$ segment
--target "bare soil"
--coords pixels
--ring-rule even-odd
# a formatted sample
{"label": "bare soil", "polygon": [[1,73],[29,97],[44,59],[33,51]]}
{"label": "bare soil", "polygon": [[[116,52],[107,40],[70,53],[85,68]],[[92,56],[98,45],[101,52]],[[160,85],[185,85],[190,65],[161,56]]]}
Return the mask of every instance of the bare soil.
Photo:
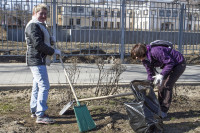
{"label": "bare soil", "polygon": [[[6,88],[2,87],[0,89],[0,133],[74,133],[79,131],[75,115],[73,111],[73,106],[68,110],[65,115],[60,116],[59,113],[65,104],[66,105],[69,101],[67,97],[67,92],[66,88],[70,89],[68,85],[65,87],[52,87],[49,93],[48,104],[49,108],[47,112],[48,115],[52,116],[52,118],[56,120],[56,123],[51,125],[43,125],[35,123],[35,118],[31,118],[29,103],[30,101],[31,87],[27,87],[23,88],[15,87]],[[163,120],[164,126],[164,133],[200,133],[200,99],[199,95],[200,91],[200,86],[194,86],[185,85],[181,86],[176,86],[174,89],[174,94],[172,104],[168,114],[168,118]],[[98,100],[81,103],[82,104],[86,104],[94,121],[95,121],[97,127],[93,130],[87,132],[96,133],[134,133],[129,124],[128,118],[124,104],[126,102],[130,102],[135,98],[132,96],[127,96],[125,97],[121,97],[103,100]],[[64,57],[63,61],[67,63],[72,62],[75,58],[77,61],[77,63],[94,63],[99,56],[83,56],[79,57]],[[0,63],[25,63],[25,56],[0,56]],[[81,88],[75,88],[79,97],[85,98],[90,96],[91,92],[87,87],[82,86]],[[200,57],[197,55],[191,56],[185,56],[187,64],[200,64]],[[134,61],[129,57],[125,57],[125,63],[129,63],[138,64],[139,62]],[[121,92],[131,91],[128,84],[126,87],[121,88]],[[107,60],[111,57],[105,56],[100,56],[105,60]],[[116,59],[121,57],[115,56]]]}
{"label": "bare soil", "polygon": [[[48,105],[49,107],[47,113],[51,116],[56,120],[56,124],[46,125],[36,124],[35,121],[37,119],[30,117],[29,103],[30,99],[31,89],[30,87],[24,88],[19,88],[15,87],[11,88],[1,88],[0,91],[0,133],[66,133],[70,133],[79,132],[74,112],[72,106],[65,114],[60,117],[59,113],[65,104],[66,105],[69,101],[65,100],[68,94],[66,89],[68,85],[65,87],[55,87],[50,89],[49,96]],[[200,99],[199,95],[200,91],[200,86],[184,86],[176,86],[174,89],[173,99],[171,107],[168,114],[168,118],[163,120],[164,126],[164,133],[200,133]],[[97,127],[93,130],[87,132],[96,133],[134,133],[129,124],[128,118],[124,104],[126,102],[130,102],[135,98],[132,96],[125,96],[123,97],[113,98],[102,100],[97,100],[85,102],[80,104],[86,104],[94,121],[95,121]],[[75,88],[78,96],[84,98],[89,96],[92,88],[87,88],[82,87],[81,89]],[[125,92],[130,91],[129,85],[120,88],[120,92]],[[76,104],[72,105],[76,107]]]}

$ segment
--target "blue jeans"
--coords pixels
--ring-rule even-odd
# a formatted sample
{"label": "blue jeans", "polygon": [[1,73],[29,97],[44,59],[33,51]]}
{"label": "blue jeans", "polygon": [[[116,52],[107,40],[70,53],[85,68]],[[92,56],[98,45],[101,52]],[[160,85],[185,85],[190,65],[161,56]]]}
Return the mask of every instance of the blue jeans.
{"label": "blue jeans", "polygon": [[38,66],[30,66],[31,71],[33,75],[33,82],[31,98],[30,105],[31,112],[36,114],[36,116],[43,116],[45,112],[48,108],[47,103],[49,88],[50,88],[48,76],[47,71],[47,69],[45,65],[42,65]]}

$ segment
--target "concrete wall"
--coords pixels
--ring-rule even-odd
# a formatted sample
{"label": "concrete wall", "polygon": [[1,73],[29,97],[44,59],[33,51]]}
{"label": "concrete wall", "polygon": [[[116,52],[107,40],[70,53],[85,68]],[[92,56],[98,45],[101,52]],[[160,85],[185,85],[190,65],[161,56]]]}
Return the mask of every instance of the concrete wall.
{"label": "concrete wall", "polygon": [[[68,29],[64,29],[58,28],[57,35],[57,40],[63,42],[67,41],[76,42],[93,42],[110,43],[121,44],[121,31],[117,30],[93,30],[83,29],[79,30],[71,29],[73,30]],[[178,42],[178,32],[160,32],[142,31],[125,31],[125,44],[145,43],[148,43],[154,40],[160,39],[165,40],[167,40],[177,44]],[[11,41],[16,41],[20,42],[25,41],[24,33],[24,29],[18,29],[8,29],[8,40]],[[200,33],[188,33],[184,32],[183,35],[183,43],[186,44],[199,44],[200,42]]]}

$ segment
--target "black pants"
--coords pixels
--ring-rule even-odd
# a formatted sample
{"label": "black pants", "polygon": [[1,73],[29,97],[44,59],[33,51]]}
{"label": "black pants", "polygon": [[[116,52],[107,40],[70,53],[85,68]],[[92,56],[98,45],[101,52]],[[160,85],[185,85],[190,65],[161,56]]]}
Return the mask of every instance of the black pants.
{"label": "black pants", "polygon": [[161,107],[161,111],[166,112],[168,112],[169,108],[171,104],[173,91],[173,87],[175,83],[179,78],[185,70],[186,66],[186,63],[184,62],[180,64],[173,68],[173,70],[165,77],[164,77],[162,85],[158,87],[159,91],[158,92],[158,99]]}

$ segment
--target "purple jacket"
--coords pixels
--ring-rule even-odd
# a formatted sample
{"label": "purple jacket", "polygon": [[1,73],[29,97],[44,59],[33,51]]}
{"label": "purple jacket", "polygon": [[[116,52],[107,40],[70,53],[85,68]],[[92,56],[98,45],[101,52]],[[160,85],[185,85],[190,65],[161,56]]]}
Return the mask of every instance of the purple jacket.
{"label": "purple jacket", "polygon": [[173,70],[173,68],[179,64],[183,63],[185,60],[182,54],[179,52],[173,49],[167,47],[159,46],[155,46],[151,48],[151,46],[149,45],[147,45],[147,60],[146,58],[143,62],[143,64],[147,71],[148,77],[147,79],[153,81],[152,75],[153,77],[155,74],[155,67],[160,67],[162,70],[160,74],[162,74],[164,77],[169,74],[169,72]]}

